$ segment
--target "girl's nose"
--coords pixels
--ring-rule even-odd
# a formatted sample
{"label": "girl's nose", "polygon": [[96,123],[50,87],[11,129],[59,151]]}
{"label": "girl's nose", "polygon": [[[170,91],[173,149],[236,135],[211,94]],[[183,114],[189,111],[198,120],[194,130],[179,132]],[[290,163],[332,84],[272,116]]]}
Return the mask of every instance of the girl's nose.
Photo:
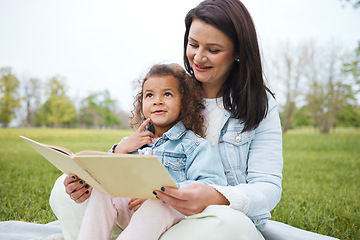
{"label": "girl's nose", "polygon": [[163,103],[162,99],[159,97],[155,97],[153,103],[154,105],[158,105]]}

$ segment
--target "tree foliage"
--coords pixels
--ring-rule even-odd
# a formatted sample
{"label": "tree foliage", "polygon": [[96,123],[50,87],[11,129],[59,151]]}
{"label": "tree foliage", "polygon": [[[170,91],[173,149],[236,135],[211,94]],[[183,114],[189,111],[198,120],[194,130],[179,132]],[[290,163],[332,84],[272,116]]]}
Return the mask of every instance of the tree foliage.
{"label": "tree foliage", "polygon": [[300,101],[300,97],[303,90],[302,86],[306,80],[306,76],[305,74],[310,64],[313,52],[311,42],[306,42],[300,44],[296,46],[290,45],[290,43],[281,44],[278,49],[278,53],[272,63],[272,72],[274,73],[274,77],[279,80],[282,84],[282,90],[285,97],[285,102],[282,108],[281,116],[282,124],[282,130],[284,133],[292,127],[296,118],[295,114],[297,110],[296,104]]}
{"label": "tree foliage", "polygon": [[[270,68],[275,79],[282,83],[280,90],[285,101],[281,103],[280,114],[284,134],[287,130],[297,126],[311,125],[318,128],[321,133],[328,133],[332,127],[340,124],[344,126],[344,121],[349,120],[352,125],[356,123],[343,115],[353,113],[355,111],[340,111],[346,107],[356,107],[355,86],[352,80],[343,73],[349,72],[358,77],[358,57],[351,61],[345,64],[341,49],[335,42],[330,42],[324,46],[315,45],[315,42],[304,42],[295,47],[282,43]],[[339,123],[336,119],[341,117],[342,119]]]}
{"label": "tree foliage", "polygon": [[42,87],[41,89],[42,81],[36,78],[31,78],[29,79],[24,79],[23,81],[24,97],[26,108],[26,114],[25,125],[28,127],[34,126],[35,124],[36,119],[36,115],[41,104],[41,93]]}
{"label": "tree foliage", "polygon": [[114,113],[114,108],[116,105],[116,101],[111,98],[109,91],[105,90],[106,91],[89,94],[89,96],[82,100],[80,110],[79,116],[80,120],[79,121],[81,125],[89,127],[94,127],[98,128],[103,127],[108,127],[114,125],[120,125],[121,121]]}
{"label": "tree foliage", "polygon": [[37,119],[38,124],[43,125],[54,127],[58,127],[69,126],[75,122],[76,118],[76,109],[73,103],[70,99],[66,94],[65,88],[65,84],[61,80],[56,77],[50,79],[48,86],[48,95],[47,99],[43,105],[41,106],[38,114]]}
{"label": "tree foliage", "polygon": [[[348,73],[351,74],[354,80],[355,84],[358,84],[356,85],[360,86],[360,41],[359,40],[357,48],[355,49],[355,53],[352,58],[349,61],[344,63],[343,66],[342,70],[344,73]],[[359,87],[358,91],[360,91],[360,87]]]}
{"label": "tree foliage", "polygon": [[326,47],[327,51],[322,50],[315,62],[312,65],[311,77],[310,79],[311,83],[309,91],[307,95],[307,99],[311,114],[315,124],[322,133],[328,133],[334,125],[337,115],[340,109],[347,105],[349,99],[353,98],[352,88],[346,81],[346,79],[342,73],[341,69],[342,63],[342,59],[339,55],[339,47],[332,43],[331,43]]}
{"label": "tree foliage", "polygon": [[20,105],[20,99],[18,91],[19,85],[19,81],[13,73],[11,68],[0,68],[0,123],[3,127],[7,127],[12,120],[15,116],[15,111]]}
{"label": "tree foliage", "polygon": [[355,8],[356,8],[360,7],[360,1],[358,0],[341,0],[343,3],[345,1],[349,3]]}

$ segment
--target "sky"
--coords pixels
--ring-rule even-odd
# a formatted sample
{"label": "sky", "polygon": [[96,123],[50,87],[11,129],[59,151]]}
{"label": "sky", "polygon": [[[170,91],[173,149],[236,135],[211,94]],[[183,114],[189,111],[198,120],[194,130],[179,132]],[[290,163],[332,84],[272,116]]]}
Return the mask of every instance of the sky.
{"label": "sky", "polygon": [[[107,0],[0,0],[0,67],[11,67],[15,75],[20,79],[38,78],[44,82],[57,75],[66,81],[69,96],[77,102],[92,93],[109,89],[112,97],[117,100],[119,107],[126,111],[131,110],[134,92],[132,88],[132,82],[144,75],[151,65],[158,63],[176,62],[182,65],[184,18],[187,12],[198,4],[200,0],[137,0],[131,1]],[[350,50],[355,49],[360,38],[360,9],[354,9],[348,2],[337,0],[243,0],[254,20],[258,33],[263,55],[269,54],[272,47],[284,41],[297,42],[306,40],[327,41],[334,39]],[[276,79],[268,79],[270,85]]]}

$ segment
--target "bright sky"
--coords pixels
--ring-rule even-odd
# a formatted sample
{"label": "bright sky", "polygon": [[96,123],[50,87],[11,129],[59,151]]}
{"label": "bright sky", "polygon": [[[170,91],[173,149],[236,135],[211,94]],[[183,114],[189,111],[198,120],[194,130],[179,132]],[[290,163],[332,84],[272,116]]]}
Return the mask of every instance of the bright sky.
{"label": "bright sky", "polygon": [[[187,12],[198,4],[201,0],[140,0],[132,1],[110,0],[0,0],[0,67],[10,66],[19,79],[36,78],[47,80],[58,74],[66,79],[70,97],[78,101],[92,92],[108,89],[113,98],[117,99],[120,107],[127,111],[131,109],[133,99],[132,82],[145,72],[153,64],[161,62],[176,62],[182,64],[184,18]],[[319,41],[328,41],[333,38],[352,51],[360,39],[360,9],[353,9],[351,5],[339,0],[245,0],[243,2],[251,13],[256,25],[265,56],[268,48],[281,41],[298,41],[311,39]]]}

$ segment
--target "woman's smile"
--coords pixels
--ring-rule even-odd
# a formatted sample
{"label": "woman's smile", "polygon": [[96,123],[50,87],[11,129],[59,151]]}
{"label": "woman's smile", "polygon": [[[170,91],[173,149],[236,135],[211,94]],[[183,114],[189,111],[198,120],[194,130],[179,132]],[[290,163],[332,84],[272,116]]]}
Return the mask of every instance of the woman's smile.
{"label": "woman's smile", "polygon": [[234,47],[230,38],[217,28],[198,19],[194,19],[191,24],[190,31],[189,29],[188,43],[186,49],[186,55],[193,71],[196,79],[201,82],[206,98],[215,98],[228,77],[235,59],[233,52]]}
{"label": "woman's smile", "polygon": [[198,71],[199,72],[204,72],[208,71],[213,67],[209,66],[208,66],[197,64],[194,62],[194,70]]}

